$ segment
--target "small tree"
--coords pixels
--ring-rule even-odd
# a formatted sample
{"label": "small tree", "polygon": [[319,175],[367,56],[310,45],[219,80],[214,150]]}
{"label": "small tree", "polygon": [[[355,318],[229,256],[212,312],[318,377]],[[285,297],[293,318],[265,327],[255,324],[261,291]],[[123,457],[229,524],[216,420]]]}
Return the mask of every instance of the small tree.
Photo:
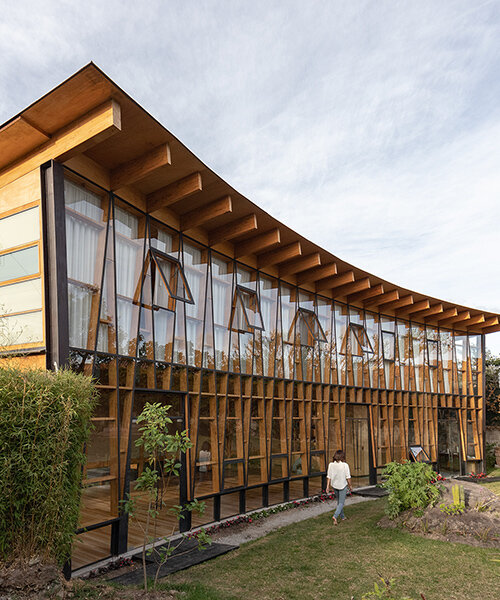
{"label": "small tree", "polygon": [[[167,544],[153,546],[150,550],[146,549],[148,544],[158,540],[157,524],[160,511],[165,508],[167,493],[172,484],[172,477],[179,477],[181,465],[179,461],[180,455],[193,446],[185,430],[180,432],[169,433],[169,425],[173,422],[168,416],[170,406],[157,403],[146,403],[144,409],[137,419],[140,424],[141,437],[136,441],[136,445],[143,448],[145,454],[148,458],[148,463],[135,482],[135,491],[147,493],[148,505],[145,525],[136,519],[143,533],[142,559],[144,582],[144,590],[148,590],[146,563],[146,556],[152,556],[156,565],[154,584],[155,590],[161,568],[172,554],[185,540],[185,535],[177,543],[173,543],[169,537],[162,538]],[[176,524],[172,527],[171,536],[173,535],[180,519],[185,518],[185,513],[193,511],[203,513],[206,504],[195,500],[183,505],[178,505],[165,509],[176,517]],[[129,495],[125,505],[125,510],[133,519],[137,515],[136,499]],[[212,542],[203,531],[198,534],[199,549]]]}

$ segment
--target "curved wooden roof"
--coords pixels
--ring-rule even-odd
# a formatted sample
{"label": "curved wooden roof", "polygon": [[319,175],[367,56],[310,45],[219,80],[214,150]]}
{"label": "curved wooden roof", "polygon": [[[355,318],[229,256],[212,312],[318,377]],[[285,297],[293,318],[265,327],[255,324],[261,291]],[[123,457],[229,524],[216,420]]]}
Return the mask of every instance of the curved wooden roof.
{"label": "curved wooden roof", "polygon": [[[437,299],[398,286],[349,264],[293,231],[243,196],[212,171],[175,137],[91,62],[61,84],[0,127],[0,187],[18,177],[40,157],[41,163],[50,158],[61,160],[76,170],[81,165],[95,173],[96,181],[159,219],[169,223],[192,237],[269,274],[312,291],[361,307],[419,322],[476,333],[500,332],[499,315]],[[99,117],[110,112],[113,116],[113,125],[68,149],[58,146],[59,139],[70,137],[81,122],[89,128]]]}

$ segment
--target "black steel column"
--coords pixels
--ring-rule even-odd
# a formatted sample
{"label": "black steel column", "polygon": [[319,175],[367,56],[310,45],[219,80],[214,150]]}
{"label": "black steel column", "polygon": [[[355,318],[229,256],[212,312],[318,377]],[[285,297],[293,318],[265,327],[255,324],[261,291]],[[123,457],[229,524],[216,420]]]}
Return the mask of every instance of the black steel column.
{"label": "black steel column", "polygon": [[289,497],[290,481],[288,480],[287,479],[284,483],[284,492],[283,501],[285,502],[289,502]]}
{"label": "black steel column", "polygon": [[46,354],[46,365],[48,369],[65,366],[69,363],[69,329],[68,306],[67,274],[66,234],[64,192],[64,174],[62,165],[53,160],[41,166],[43,241],[45,288]]}

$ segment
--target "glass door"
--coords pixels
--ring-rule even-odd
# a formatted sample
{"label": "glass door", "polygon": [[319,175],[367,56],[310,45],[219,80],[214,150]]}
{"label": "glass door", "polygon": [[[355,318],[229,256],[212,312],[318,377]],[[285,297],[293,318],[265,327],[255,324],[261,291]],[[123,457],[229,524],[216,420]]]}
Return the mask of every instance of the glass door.
{"label": "glass door", "polygon": [[459,474],[461,461],[458,410],[449,408],[438,409],[438,471],[443,474]]}
{"label": "glass door", "polygon": [[346,411],[345,448],[346,456],[346,460],[350,468],[353,487],[360,487],[369,485],[370,481],[370,435],[368,405],[346,404]]}

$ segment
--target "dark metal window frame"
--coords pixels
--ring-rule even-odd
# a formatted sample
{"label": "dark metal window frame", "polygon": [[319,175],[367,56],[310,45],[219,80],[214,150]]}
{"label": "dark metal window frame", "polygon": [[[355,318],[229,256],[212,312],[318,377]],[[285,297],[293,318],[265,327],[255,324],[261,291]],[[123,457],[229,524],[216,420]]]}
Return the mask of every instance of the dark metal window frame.
{"label": "dark metal window frame", "polygon": [[[260,303],[258,295],[256,291],[241,285],[237,284],[234,291],[230,318],[229,329],[232,331],[242,333],[253,333],[256,331],[264,331],[263,319],[260,307]],[[261,325],[252,325],[249,320],[246,307],[243,298],[244,295],[251,297],[255,303],[256,311],[260,320]],[[243,330],[235,327],[234,323],[238,302],[240,303],[243,313],[247,328]]]}

